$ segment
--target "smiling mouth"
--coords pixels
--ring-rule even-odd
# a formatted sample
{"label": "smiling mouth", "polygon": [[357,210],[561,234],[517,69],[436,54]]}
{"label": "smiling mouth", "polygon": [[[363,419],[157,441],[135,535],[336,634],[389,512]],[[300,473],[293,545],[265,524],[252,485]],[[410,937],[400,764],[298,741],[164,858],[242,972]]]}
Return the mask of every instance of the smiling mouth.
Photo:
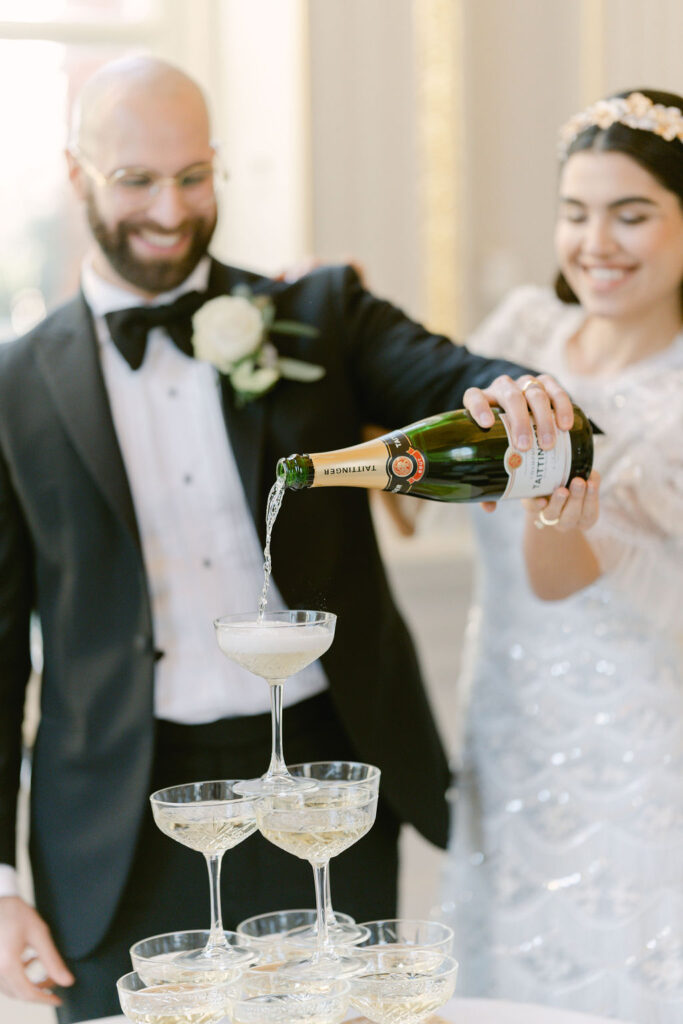
{"label": "smiling mouth", "polygon": [[160,232],[145,228],[136,230],[135,235],[141,242],[147,246],[157,250],[172,252],[178,249],[184,248],[191,238],[191,233],[186,231],[166,232]]}
{"label": "smiling mouth", "polygon": [[633,268],[596,266],[581,266],[582,272],[597,283],[615,283],[623,280],[631,273]]}

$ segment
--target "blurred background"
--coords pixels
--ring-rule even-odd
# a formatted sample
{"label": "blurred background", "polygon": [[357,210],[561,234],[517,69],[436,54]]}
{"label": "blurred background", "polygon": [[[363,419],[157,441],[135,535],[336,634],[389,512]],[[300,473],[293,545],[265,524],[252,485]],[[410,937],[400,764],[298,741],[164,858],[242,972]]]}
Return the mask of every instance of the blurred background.
{"label": "blurred background", "polygon": [[[548,283],[553,277],[552,232],[555,202],[557,129],[570,115],[607,92],[647,85],[682,92],[683,3],[676,0],[67,0],[0,0],[0,136],[5,140],[0,175],[0,343],[26,331],[76,289],[86,233],[69,193],[63,157],[69,108],[83,81],[103,62],[123,54],[151,52],[177,63],[201,82],[211,101],[215,133],[229,178],[220,197],[221,216],[213,250],[219,258],[270,273],[293,267],[309,258],[360,263],[369,286],[433,328],[462,339],[509,288],[524,282]],[[472,578],[467,511],[421,503],[413,537],[404,537],[382,505],[376,508],[377,525],[398,599],[413,630],[444,736],[450,745],[457,734],[457,675]],[[440,855],[407,830],[403,850],[402,914],[425,917],[436,900]],[[48,1024],[53,1013],[0,999],[0,1017],[9,1024]],[[36,722],[36,684],[26,728],[28,741]],[[410,519],[418,503],[402,498]]]}

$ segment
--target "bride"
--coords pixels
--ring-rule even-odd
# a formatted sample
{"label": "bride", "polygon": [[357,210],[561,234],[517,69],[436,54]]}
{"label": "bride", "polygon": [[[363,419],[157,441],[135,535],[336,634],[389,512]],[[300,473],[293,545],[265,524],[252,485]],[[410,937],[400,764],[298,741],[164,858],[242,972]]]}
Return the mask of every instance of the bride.
{"label": "bride", "polygon": [[595,438],[595,475],[534,502],[510,503],[491,516],[475,511],[479,577],[461,683],[470,692],[462,755],[458,756],[452,835],[442,890],[441,915],[456,928],[455,957],[461,962],[458,993],[551,1004],[651,1024],[683,1021],[683,686],[681,675],[683,591],[683,98],[646,89],[610,98],[573,117],[561,134],[562,159],[555,244],[560,268],[554,291],[529,286],[514,291],[467,342],[476,351],[542,367],[557,378],[605,434]]}

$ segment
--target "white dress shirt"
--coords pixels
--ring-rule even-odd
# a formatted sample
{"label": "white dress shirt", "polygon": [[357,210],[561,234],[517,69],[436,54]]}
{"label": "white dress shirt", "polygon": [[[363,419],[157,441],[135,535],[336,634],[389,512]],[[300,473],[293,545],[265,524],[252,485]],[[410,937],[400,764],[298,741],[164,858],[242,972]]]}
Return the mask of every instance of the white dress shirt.
{"label": "white dress shirt", "polygon": [[[155,670],[155,714],[161,718],[189,724],[210,722],[220,718],[261,713],[269,709],[269,690],[264,681],[229,661],[218,648],[212,622],[219,615],[256,609],[263,581],[263,556],[225,427],[218,373],[212,365],[183,355],[161,327],[150,332],[144,363],[134,372],[110,339],[104,313],[140,304],[129,292],[101,280],[87,262],[82,273],[82,289],[94,316],[105,383],[108,392],[114,423],[132,493],[151,596],[155,647],[164,653]],[[323,690],[327,684],[320,665],[316,663],[289,680],[284,691],[284,705],[299,701]],[[155,305],[170,302],[186,291],[206,289],[210,262],[205,258],[180,288],[155,298]],[[275,611],[286,607],[272,580],[268,608]]]}
{"label": "white dress shirt", "polygon": [[[263,582],[263,555],[226,430],[221,401],[219,375],[212,365],[183,355],[161,327],[150,332],[143,366],[134,372],[111,340],[104,316],[108,312],[142,304],[132,293],[106,282],[86,263],[81,274],[83,291],[94,317],[103,374],[136,514],[151,599],[155,648],[164,652],[155,667],[154,704],[156,717],[187,724],[207,723],[221,718],[256,714],[269,711],[269,688],[266,682],[228,660],[218,648],[212,621],[223,614],[256,610]],[[282,703],[289,706],[324,690],[328,683],[319,661],[287,680]],[[178,289],[155,298],[154,305],[170,302],[186,291],[206,289],[210,265],[207,257]],[[17,893],[14,869],[0,864],[0,896]],[[287,607],[271,578],[267,609],[278,610]],[[264,750],[264,768],[269,751]]]}

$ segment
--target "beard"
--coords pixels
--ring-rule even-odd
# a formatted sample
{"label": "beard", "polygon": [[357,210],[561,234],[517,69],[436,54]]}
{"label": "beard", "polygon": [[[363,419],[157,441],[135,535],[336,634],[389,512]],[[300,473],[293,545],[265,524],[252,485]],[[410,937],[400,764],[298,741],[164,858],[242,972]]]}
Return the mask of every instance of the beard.
{"label": "beard", "polygon": [[[86,209],[88,222],[94,237],[107,260],[119,276],[141,290],[150,294],[157,294],[170,291],[179,286],[191,273],[206,253],[217,223],[217,215],[215,208],[207,218],[198,216],[188,219],[169,232],[150,220],[121,220],[111,228],[103,221],[93,195],[87,197]],[[129,240],[131,236],[145,227],[160,234],[191,231],[191,243],[185,254],[179,258],[144,260],[135,255]]]}

